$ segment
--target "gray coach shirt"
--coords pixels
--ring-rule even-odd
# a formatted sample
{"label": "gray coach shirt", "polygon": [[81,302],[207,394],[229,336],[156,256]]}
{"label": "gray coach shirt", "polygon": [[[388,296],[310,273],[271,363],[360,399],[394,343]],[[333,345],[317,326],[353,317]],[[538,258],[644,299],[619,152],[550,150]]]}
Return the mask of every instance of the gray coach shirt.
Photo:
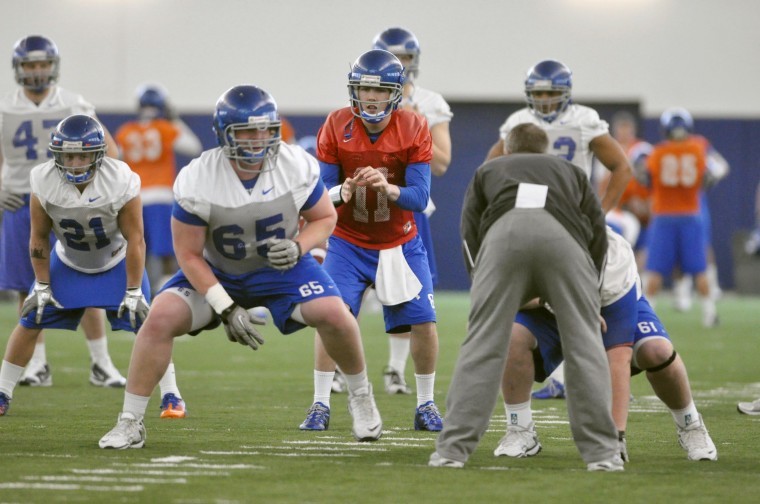
{"label": "gray coach shirt", "polygon": [[517,206],[521,208],[543,208],[553,216],[590,255],[598,271],[602,273],[607,247],[605,220],[598,198],[593,191],[586,175],[580,168],[565,160],[549,154],[515,153],[488,161],[477,170],[467,189],[462,212],[461,233],[465,246],[465,264],[470,275],[472,268],[469,255],[475,261],[484,237],[492,224],[503,215]]}

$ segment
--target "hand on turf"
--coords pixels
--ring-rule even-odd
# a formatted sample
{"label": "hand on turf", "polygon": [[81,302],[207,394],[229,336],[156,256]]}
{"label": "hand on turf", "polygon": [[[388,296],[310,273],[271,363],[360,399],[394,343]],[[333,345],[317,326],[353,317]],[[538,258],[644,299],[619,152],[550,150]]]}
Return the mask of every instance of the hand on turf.
{"label": "hand on turf", "polygon": [[117,316],[120,318],[126,309],[129,313],[129,320],[130,324],[133,329],[137,329],[137,317],[139,317],[142,322],[146,319],[149,311],[149,305],[140,288],[132,288],[127,290],[123,299],[118,309]]}
{"label": "hand on turf", "polygon": [[53,296],[50,284],[36,281],[32,291],[23,302],[21,310],[21,318],[23,318],[32,311],[36,309],[35,323],[40,325],[45,307],[50,303],[57,308],[62,309],[63,307]]}
{"label": "hand on turf", "polygon": [[240,344],[249,346],[254,350],[258,349],[260,345],[264,343],[264,339],[253,325],[265,325],[265,320],[250,313],[235,303],[222,312],[221,316],[225,331],[229,340]]}

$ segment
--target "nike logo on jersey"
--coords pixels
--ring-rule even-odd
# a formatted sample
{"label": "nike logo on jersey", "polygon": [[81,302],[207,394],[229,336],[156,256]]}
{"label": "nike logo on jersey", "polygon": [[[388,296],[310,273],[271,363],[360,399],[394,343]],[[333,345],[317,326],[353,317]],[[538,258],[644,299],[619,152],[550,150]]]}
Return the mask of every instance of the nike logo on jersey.
{"label": "nike logo on jersey", "polygon": [[273,189],[273,187],[271,187],[262,191],[262,194],[265,195],[272,191]]}
{"label": "nike logo on jersey", "polygon": [[352,137],[347,137],[349,138],[344,138],[343,141],[345,143],[349,142],[354,138]]}
{"label": "nike logo on jersey", "polygon": [[90,198],[87,200],[91,203],[99,199],[102,196],[96,196],[98,197]]}

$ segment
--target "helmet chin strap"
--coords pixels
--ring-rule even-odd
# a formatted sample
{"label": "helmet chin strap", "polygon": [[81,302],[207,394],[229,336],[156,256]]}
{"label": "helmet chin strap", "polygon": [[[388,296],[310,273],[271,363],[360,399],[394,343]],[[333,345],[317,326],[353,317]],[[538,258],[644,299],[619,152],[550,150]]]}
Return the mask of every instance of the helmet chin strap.
{"label": "helmet chin strap", "polygon": [[[268,158],[252,159],[250,160],[246,159],[238,158],[235,159],[237,168],[242,171],[246,173],[261,173]],[[258,166],[258,168],[251,168],[255,166]]]}

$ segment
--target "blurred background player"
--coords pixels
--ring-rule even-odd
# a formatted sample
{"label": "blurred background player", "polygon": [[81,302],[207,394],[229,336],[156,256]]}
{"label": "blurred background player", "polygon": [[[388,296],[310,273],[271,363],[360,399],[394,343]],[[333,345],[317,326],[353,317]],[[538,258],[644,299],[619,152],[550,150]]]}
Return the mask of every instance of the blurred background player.
{"label": "blurred background player", "polygon": [[200,140],[173,110],[169,103],[166,90],[160,84],[142,85],[137,89],[138,103],[138,120],[127,122],[116,131],[115,138],[120,150],[121,157],[141,178],[141,196],[143,204],[143,218],[145,225],[145,238],[147,249],[147,268],[152,288],[157,291],[169,277],[177,271],[177,265],[171,241],[171,212],[173,200],[172,188],[177,172],[175,152],[192,158],[200,154],[202,147]]}
{"label": "blurred background player", "polygon": [[[707,195],[707,191],[718,182],[728,175],[731,167],[725,159],[704,136],[694,134],[694,122],[689,112],[682,108],[671,108],[669,110],[675,119],[681,123],[690,137],[704,144],[707,157],[707,171],[703,182],[703,186],[699,193],[700,217],[704,232],[707,264],[706,275],[710,295],[716,302],[723,292],[719,286],[717,266],[714,251],[712,246],[711,217]],[[674,306],[677,311],[688,311],[692,304],[692,289],[694,285],[693,275],[677,272],[673,284]]]}
{"label": "blurred background player", "polygon": [[660,291],[664,277],[670,276],[677,265],[683,274],[693,275],[697,289],[702,299],[702,321],[705,328],[717,325],[718,316],[714,297],[711,293],[707,277],[707,256],[705,220],[701,214],[700,192],[711,175],[707,167],[709,145],[703,137],[692,135],[693,123],[688,112],[682,109],[674,108],[666,110],[661,116],[660,123],[664,140],[656,145],[647,160],[647,166],[652,196],[652,219],[650,227],[649,248],[646,266],[647,276],[646,292],[651,303]]}
{"label": "blurred background player", "polygon": [[[29,175],[32,168],[52,157],[47,148],[51,133],[59,122],[71,114],[80,113],[95,117],[95,108],[81,96],[57,86],[60,70],[59,50],[53,41],[43,36],[31,35],[16,41],[13,50],[12,63],[18,88],[4,97],[0,103],[0,156],[2,171],[0,178],[0,209],[4,210],[0,240],[0,289],[15,291],[19,293],[19,308],[34,283],[35,276],[29,256],[30,217],[29,206],[31,189]],[[108,387],[123,387],[126,381],[114,365],[108,351],[103,311],[96,309],[87,309],[81,320],[91,358],[89,382],[94,385]],[[52,386],[52,373],[47,361],[44,337],[40,332],[31,360],[20,380],[20,385]],[[106,155],[118,158],[118,147],[105,128]]]}
{"label": "blurred background player", "polygon": [[[0,416],[6,413],[15,386],[32,355],[38,334],[44,328],[75,330],[87,307],[105,308],[112,329],[131,330],[136,332],[149,310],[148,301],[142,292],[150,293],[147,275],[144,268],[145,258],[139,178],[120,160],[105,157],[106,146],[104,129],[95,119],[86,115],[78,114],[67,117],[56,128],[48,145],[55,159],[36,166],[30,174],[31,194],[31,239],[28,245],[35,276],[34,286],[22,305],[21,318],[9,339],[0,371]],[[58,239],[52,248],[49,236],[52,230]]]}
{"label": "blurred background player", "polygon": [[[557,60],[543,60],[529,69],[524,84],[526,101],[528,106],[511,114],[499,129],[499,138],[489,151],[486,161],[505,154],[505,141],[512,128],[521,123],[532,123],[543,129],[549,138],[549,147],[547,152],[567,160],[580,167],[591,178],[594,157],[611,172],[605,193],[601,197],[602,210],[607,213],[617,205],[632,175],[632,169],[627,158],[620,145],[610,134],[607,122],[601,119],[595,110],[572,102],[572,73],[567,66]],[[547,386],[534,393],[533,397],[543,399],[564,397],[563,364],[549,378]]]}
{"label": "blurred background player", "polygon": [[[365,291],[374,284],[382,304],[386,333],[411,333],[411,353],[415,368],[417,402],[413,422],[415,430],[439,431],[442,427],[440,413],[434,401],[435,370],[438,354],[438,341],[432,282],[426,251],[417,231],[413,212],[423,211],[429,199],[432,140],[424,118],[418,114],[397,108],[401,100],[405,71],[398,58],[384,50],[374,48],[356,59],[348,76],[349,106],[331,112],[318,133],[318,155],[323,179],[338,210],[338,223],[329,241],[329,246],[323,266],[335,281],[344,301],[355,317],[359,313]],[[315,342],[314,394],[312,405],[299,429],[320,431],[328,428],[330,416],[330,394],[336,367],[317,338]]]}
{"label": "blurred background player", "polygon": [[[406,78],[403,87],[399,109],[409,110],[425,117],[433,141],[433,155],[430,165],[432,175],[441,177],[446,173],[451,161],[451,141],[449,125],[453,115],[449,106],[441,94],[421,87],[417,83],[421,51],[419,41],[413,33],[401,27],[391,27],[378,34],[373,41],[372,49],[383,49],[395,55],[404,66]],[[405,382],[405,369],[410,351],[411,333],[389,335],[390,354],[388,363],[383,372],[385,389],[388,394],[410,394],[411,390]],[[414,216],[418,231],[426,250],[434,288],[438,281],[438,273],[429,221],[428,220],[436,208],[433,202],[430,198],[424,212],[415,212]]]}
{"label": "blurred background player", "polygon": [[[616,231],[626,238],[633,248],[636,255],[637,265],[640,272],[644,272],[644,264],[646,253],[646,231],[649,219],[649,189],[637,179],[646,172],[646,159],[652,148],[651,144],[637,137],[637,121],[633,114],[624,110],[614,114],[610,123],[610,132],[624,150],[634,171],[634,175],[629,181],[618,204],[606,214],[607,223]],[[598,190],[599,194],[604,194],[609,180],[609,172],[603,171],[599,177]]]}

